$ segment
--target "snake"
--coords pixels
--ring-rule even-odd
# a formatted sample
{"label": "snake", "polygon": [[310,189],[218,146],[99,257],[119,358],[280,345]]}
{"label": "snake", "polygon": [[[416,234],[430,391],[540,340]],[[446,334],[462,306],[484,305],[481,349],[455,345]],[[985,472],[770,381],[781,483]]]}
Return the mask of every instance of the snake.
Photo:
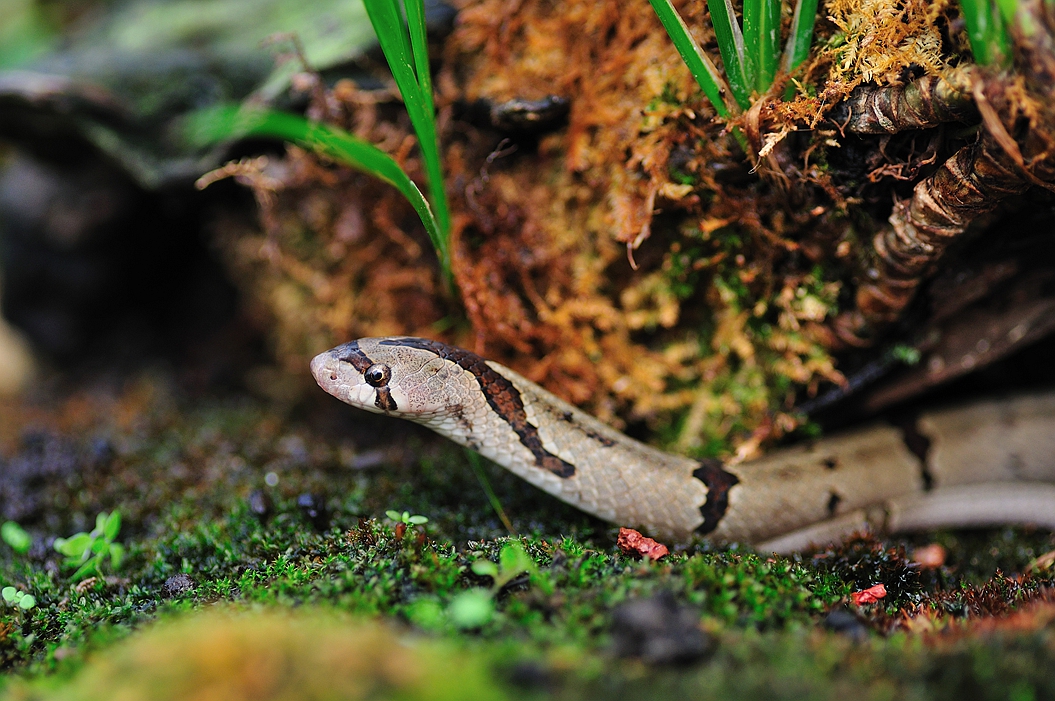
{"label": "snake", "polygon": [[608,522],[681,543],[697,536],[719,543],[742,543],[762,550],[783,553],[832,542],[860,529],[891,532],[1028,523],[1055,530],[1055,393],[1038,393],[992,400],[920,414],[909,428],[878,423],[776,451],[756,460],[739,462],[702,459],[666,452],[630,438],[503,365],[463,349],[425,338],[397,336],[354,340],[317,355],[309,365],[316,382],[326,392],[352,407],[414,421],[481,455],[568,504]]}

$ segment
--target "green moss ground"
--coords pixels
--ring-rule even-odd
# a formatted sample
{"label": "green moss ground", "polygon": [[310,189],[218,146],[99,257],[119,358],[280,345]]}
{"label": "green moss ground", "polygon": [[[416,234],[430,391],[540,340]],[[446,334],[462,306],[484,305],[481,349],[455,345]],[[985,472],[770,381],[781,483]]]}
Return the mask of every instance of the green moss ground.
{"label": "green moss ground", "polygon": [[[0,544],[0,579],[37,597],[34,609],[0,608],[0,698],[115,698],[186,698],[186,684],[219,684],[218,698],[452,698],[472,687],[475,697],[611,698],[933,698],[1038,699],[1055,697],[1055,620],[1050,573],[1022,574],[1033,559],[1055,547],[1050,534],[1018,530],[931,534],[901,542],[854,541],[837,550],[785,559],[694,543],[655,564],[618,553],[612,528],[566,507],[491,465],[484,470],[520,536],[506,534],[461,450],[418,431],[328,404],[283,411],[250,398],[179,402],[161,383],[140,396],[131,422],[102,413],[87,432],[29,430],[6,457],[5,489],[33,495],[22,520],[35,542],[26,556]],[[678,667],[616,655],[631,634],[618,620],[620,604],[667,595],[707,637],[706,654]],[[91,527],[96,512],[115,507],[125,515],[121,541],[129,553],[119,569],[77,584],[50,547],[51,539]],[[457,625],[454,602],[468,589],[491,587],[491,579],[472,572],[477,559],[497,561],[505,544],[519,541],[535,565],[494,593],[494,616],[477,626]],[[949,549],[945,567],[926,571],[911,565],[905,550],[935,541]],[[424,514],[430,523],[397,537],[387,509]],[[879,582],[890,592],[880,603],[856,607],[849,594]],[[258,671],[277,664],[284,672],[274,679]],[[238,654],[201,656],[211,646]],[[331,684],[299,683],[301,677],[331,679]],[[688,635],[674,630],[675,647]]]}

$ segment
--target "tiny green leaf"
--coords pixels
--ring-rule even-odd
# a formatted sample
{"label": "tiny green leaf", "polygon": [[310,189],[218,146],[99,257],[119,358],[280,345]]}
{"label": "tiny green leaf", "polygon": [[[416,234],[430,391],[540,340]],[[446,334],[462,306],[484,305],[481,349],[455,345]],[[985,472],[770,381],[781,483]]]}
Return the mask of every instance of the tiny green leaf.
{"label": "tiny green leaf", "polygon": [[97,515],[95,528],[92,533],[98,532],[98,534],[102,534],[104,532],[106,523],[109,515],[107,512],[101,512]]}
{"label": "tiny green leaf", "polygon": [[17,593],[18,593],[15,587],[11,586],[7,586],[0,590],[0,596],[2,596],[4,600],[10,603],[15,601]]}
{"label": "tiny green leaf", "polygon": [[392,510],[388,510],[384,513],[390,520],[398,522],[401,520],[399,512]]}
{"label": "tiny green leaf", "polygon": [[411,515],[409,518],[409,523],[413,525],[421,525],[426,523],[430,520],[426,517],[421,515]]}
{"label": "tiny green leaf", "polygon": [[531,557],[525,552],[521,544],[517,542],[511,542],[504,546],[500,554],[499,561],[503,577],[507,582],[524,572],[534,571],[535,564]]}
{"label": "tiny green leaf", "polygon": [[82,580],[94,575],[101,575],[99,568],[100,562],[98,556],[90,559],[79,567],[73,574],[71,578],[75,580]]}
{"label": "tiny green leaf", "polygon": [[109,541],[113,541],[117,536],[120,530],[121,524],[121,515],[119,511],[115,510],[106,518],[103,530],[104,537]]}
{"label": "tiny green leaf", "polygon": [[24,594],[18,601],[18,606],[24,610],[28,610],[34,608],[36,604],[36,601],[34,596],[28,594]]}
{"label": "tiny green leaf", "polygon": [[459,628],[477,628],[487,623],[493,617],[494,605],[488,590],[476,588],[458,594],[452,601],[448,608],[448,615],[452,623]]}
{"label": "tiny green leaf", "polygon": [[0,528],[0,538],[12,548],[16,552],[20,554],[26,554],[32,545],[32,539],[26,531],[17,523],[13,521],[6,521]]}
{"label": "tiny green leaf", "polygon": [[90,548],[94,540],[89,534],[82,532],[68,538],[57,538],[54,543],[54,549],[61,554],[71,557],[80,557]]}
{"label": "tiny green leaf", "polygon": [[110,551],[111,565],[114,570],[117,570],[123,560],[125,554],[125,550],[123,546],[117,543],[113,543],[110,547]]}
{"label": "tiny green leaf", "polygon": [[472,563],[471,568],[474,573],[480,576],[489,576],[493,578],[497,577],[499,570],[496,564],[488,560],[481,559]]}

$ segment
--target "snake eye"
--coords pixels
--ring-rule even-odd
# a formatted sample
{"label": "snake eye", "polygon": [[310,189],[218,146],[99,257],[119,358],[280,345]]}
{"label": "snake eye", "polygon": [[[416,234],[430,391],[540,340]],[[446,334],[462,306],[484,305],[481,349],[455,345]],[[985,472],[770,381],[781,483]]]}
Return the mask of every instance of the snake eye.
{"label": "snake eye", "polygon": [[388,366],[383,364],[375,364],[368,367],[364,374],[364,378],[368,384],[374,387],[381,387],[386,385],[390,378],[390,370]]}

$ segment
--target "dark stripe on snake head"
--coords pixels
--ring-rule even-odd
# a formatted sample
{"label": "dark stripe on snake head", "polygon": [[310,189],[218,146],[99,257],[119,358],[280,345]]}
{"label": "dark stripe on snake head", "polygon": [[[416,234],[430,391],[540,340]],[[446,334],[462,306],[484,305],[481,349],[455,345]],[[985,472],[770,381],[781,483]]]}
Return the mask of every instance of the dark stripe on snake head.
{"label": "dark stripe on snake head", "polygon": [[702,524],[696,528],[696,533],[705,534],[712,532],[724,516],[728,508],[729,501],[728,497],[730,489],[740,481],[737,477],[723,469],[721,461],[710,458],[701,461],[700,467],[693,472],[693,477],[703,482],[707,489],[706,501],[699,509],[704,520]]}
{"label": "dark stripe on snake head", "polygon": [[374,405],[386,412],[392,412],[397,411],[398,407],[395,401],[392,397],[389,387],[385,386],[374,389],[376,393]]}
{"label": "dark stripe on snake head", "polygon": [[492,369],[483,358],[471,352],[428,339],[418,338],[401,338],[381,341],[382,345],[406,346],[434,353],[438,356],[455,364],[469,372],[475,377],[489,405],[514,431],[523,445],[530,450],[535,459],[536,466],[563,478],[572,477],[575,473],[575,466],[546,450],[535,426],[529,423],[520,393],[510,381]]}
{"label": "dark stripe on snake head", "polygon": [[334,352],[338,360],[350,363],[359,373],[364,374],[368,368],[374,364],[359,347],[358,342],[353,341],[344,344],[334,349]]}
{"label": "dark stripe on snake head", "polygon": [[[363,374],[375,363],[359,348],[357,341],[351,341],[335,349],[338,360],[350,363],[358,373]],[[387,412],[394,412],[399,408],[391,395],[390,389],[386,386],[375,388],[375,406]]]}

